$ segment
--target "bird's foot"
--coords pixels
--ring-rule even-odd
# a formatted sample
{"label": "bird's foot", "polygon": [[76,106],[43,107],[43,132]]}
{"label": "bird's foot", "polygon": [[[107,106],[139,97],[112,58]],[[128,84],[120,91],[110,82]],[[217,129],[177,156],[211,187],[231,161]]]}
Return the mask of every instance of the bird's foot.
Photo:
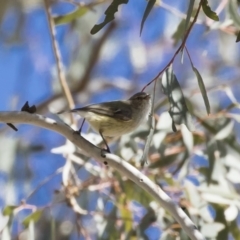
{"label": "bird's foot", "polygon": [[101,149],[101,155],[104,159],[106,157],[106,153],[111,153],[109,148],[107,149]]}

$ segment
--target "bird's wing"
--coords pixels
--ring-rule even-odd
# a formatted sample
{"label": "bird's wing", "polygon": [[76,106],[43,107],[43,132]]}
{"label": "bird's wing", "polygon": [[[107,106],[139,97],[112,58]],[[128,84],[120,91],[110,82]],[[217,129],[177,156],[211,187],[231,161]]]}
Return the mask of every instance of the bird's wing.
{"label": "bird's wing", "polygon": [[122,107],[116,107],[116,106],[115,102],[107,102],[105,103],[98,104],[94,104],[81,108],[77,108],[72,110],[72,112],[82,111],[86,112],[90,112],[104,116],[106,116],[118,119],[124,121],[130,121],[132,118],[132,112],[128,102],[124,103],[124,102],[121,103]]}

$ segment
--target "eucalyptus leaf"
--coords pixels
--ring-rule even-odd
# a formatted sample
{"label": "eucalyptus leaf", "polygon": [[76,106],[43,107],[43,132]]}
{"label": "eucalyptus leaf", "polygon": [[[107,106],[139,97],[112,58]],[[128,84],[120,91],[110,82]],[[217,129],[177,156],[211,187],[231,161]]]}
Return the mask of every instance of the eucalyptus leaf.
{"label": "eucalyptus leaf", "polygon": [[206,109],[208,114],[210,114],[210,104],[208,98],[206,89],[202,78],[198,70],[193,66],[192,67],[194,72],[197,78],[199,87],[204,101]]}
{"label": "eucalyptus leaf", "polygon": [[176,46],[176,45],[183,36],[184,34],[184,30],[186,26],[186,20],[184,19],[182,19],[180,23],[179,23],[175,32],[173,33],[172,38],[174,41],[174,46]]}
{"label": "eucalyptus leaf", "polygon": [[225,208],[224,214],[227,221],[232,221],[236,219],[238,215],[238,207],[237,209],[236,205],[232,204],[226,209]]}
{"label": "eucalyptus leaf", "polygon": [[[122,218],[125,219],[132,219],[133,217],[133,215],[130,209],[131,208],[128,208],[126,203],[128,200],[127,201],[126,196],[127,195],[123,194],[119,197],[119,202],[122,207],[119,207],[119,211]],[[125,221],[124,228],[124,229],[126,232],[130,232],[132,230],[133,226],[133,222],[131,221]]]}
{"label": "eucalyptus leaf", "polygon": [[[228,3],[228,7],[230,16],[234,23],[236,27],[240,28],[240,17],[238,11],[238,7],[237,0],[229,0]],[[240,34],[239,32],[237,39],[239,39],[240,38],[239,34],[240,36]]]}
{"label": "eucalyptus leaf", "polygon": [[159,132],[154,134],[152,142],[153,142],[153,147],[154,145],[155,149],[159,149],[160,147],[160,146],[165,138],[167,134],[165,131],[161,131]]}
{"label": "eucalyptus leaf", "polygon": [[215,21],[219,21],[219,18],[215,12],[211,10],[211,9],[208,3],[208,0],[204,0],[202,4],[202,6],[203,10],[206,15],[207,16],[213,20]]}
{"label": "eucalyptus leaf", "polygon": [[240,236],[239,231],[238,221],[233,221],[228,223],[228,228],[230,231],[232,235],[235,240],[240,240]]}
{"label": "eucalyptus leaf", "polygon": [[172,128],[175,133],[177,130],[176,125],[185,124],[190,131],[194,130],[193,126],[191,116],[188,110],[184,96],[181,89],[180,85],[177,80],[177,79],[172,70],[172,66],[165,71],[165,72],[162,79],[162,89],[165,95],[167,95],[170,105],[169,113],[172,119]]}
{"label": "eucalyptus leaf", "polygon": [[28,216],[23,220],[23,225],[26,227],[28,227],[30,223],[30,222],[34,221],[32,222],[37,222],[41,216],[42,214],[42,210],[38,210],[34,212]]}
{"label": "eucalyptus leaf", "polygon": [[89,10],[87,7],[79,7],[78,9],[68,14],[63,15],[59,16],[57,16],[53,18],[55,25],[66,24],[71,22],[76,19],[81,17],[86,14]]}
{"label": "eucalyptus leaf", "polygon": [[201,231],[204,236],[208,238],[215,238],[218,234],[219,230],[220,231],[225,228],[224,224],[215,222],[212,223],[204,224],[203,224],[201,228]]}
{"label": "eucalyptus leaf", "polygon": [[6,206],[3,210],[3,215],[6,216],[12,215],[14,210],[18,207],[13,205],[10,205]]}
{"label": "eucalyptus leaf", "polygon": [[186,147],[189,154],[192,152],[193,146],[194,145],[193,136],[192,132],[189,131],[185,125],[181,125],[181,131],[184,144]]}
{"label": "eucalyptus leaf", "polygon": [[141,35],[143,28],[145,22],[155,3],[156,3],[156,0],[149,0],[148,2],[145,10],[144,13],[141,23],[140,31],[140,35]]}
{"label": "eucalyptus leaf", "polygon": [[196,0],[189,0],[188,11],[187,10],[187,15],[185,23],[185,33],[187,31],[190,21],[192,14],[195,1]]}
{"label": "eucalyptus leaf", "polygon": [[208,170],[206,174],[206,178],[208,186],[210,184],[212,180],[212,176],[215,164],[216,159],[215,157],[215,153],[217,150],[217,145],[215,141],[213,140],[207,143],[207,145],[206,151],[207,151],[209,166]]}
{"label": "eucalyptus leaf", "polygon": [[234,123],[232,120],[230,121],[216,134],[214,138],[217,140],[221,140],[226,138],[232,133],[234,125]]}
{"label": "eucalyptus leaf", "polygon": [[118,10],[118,7],[122,4],[127,4],[128,2],[128,0],[113,0],[111,4],[109,6],[105,12],[105,18],[103,22],[99,24],[95,24],[93,28],[92,28],[90,33],[92,34],[96,34],[99,31],[107,24],[115,19],[115,14]]}

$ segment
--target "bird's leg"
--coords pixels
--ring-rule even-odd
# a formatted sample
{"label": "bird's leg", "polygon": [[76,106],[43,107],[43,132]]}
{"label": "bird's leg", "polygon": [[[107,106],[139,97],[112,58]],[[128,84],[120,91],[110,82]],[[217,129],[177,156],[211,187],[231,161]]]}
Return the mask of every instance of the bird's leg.
{"label": "bird's leg", "polygon": [[82,122],[81,126],[78,131],[79,131],[80,136],[81,134],[81,132],[85,121],[85,117]]}
{"label": "bird's leg", "polygon": [[74,132],[80,135],[81,135],[82,128],[84,124],[85,120],[85,117],[82,122],[81,127],[80,126],[79,130],[78,130]]}
{"label": "bird's leg", "polygon": [[108,146],[107,142],[103,136],[101,131],[99,131],[99,133],[101,136],[103,140],[105,145],[106,145],[107,149],[107,152],[111,153],[110,150],[109,146]]}

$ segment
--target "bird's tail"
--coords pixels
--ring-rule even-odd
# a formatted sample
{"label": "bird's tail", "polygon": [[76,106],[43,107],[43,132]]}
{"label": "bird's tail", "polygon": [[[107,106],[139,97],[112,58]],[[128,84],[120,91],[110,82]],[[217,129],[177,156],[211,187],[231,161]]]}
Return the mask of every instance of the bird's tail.
{"label": "bird's tail", "polygon": [[56,113],[57,114],[68,113],[73,112],[77,112],[78,109],[73,109],[69,110],[63,110]]}
{"label": "bird's tail", "polygon": [[56,113],[56,114],[69,113],[73,111],[71,110],[63,110]]}

